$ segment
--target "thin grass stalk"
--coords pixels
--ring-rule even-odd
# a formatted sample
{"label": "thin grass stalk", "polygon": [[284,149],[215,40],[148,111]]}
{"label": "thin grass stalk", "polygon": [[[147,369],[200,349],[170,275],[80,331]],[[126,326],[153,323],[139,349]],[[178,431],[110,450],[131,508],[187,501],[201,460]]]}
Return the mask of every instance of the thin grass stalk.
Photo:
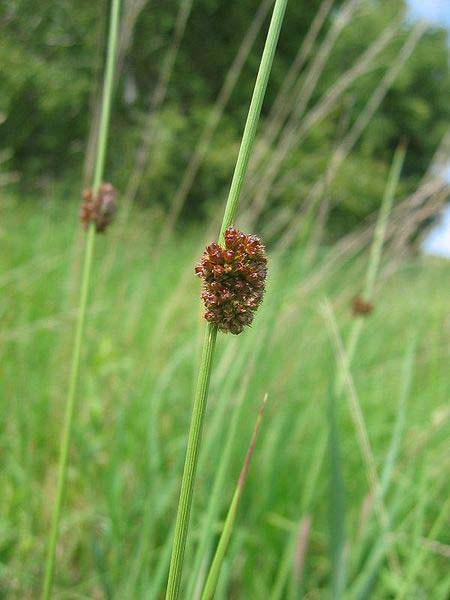
{"label": "thin grass stalk", "polygon": [[[206,328],[201,361],[194,401],[179,500],[170,568],[166,593],[167,600],[176,600],[179,595],[182,571],[192,500],[200,444],[207,399],[214,350],[217,334],[217,327],[209,323]],[[276,0],[256,81],[233,177],[226,205],[219,237],[219,243],[223,243],[225,230],[232,224],[235,217],[244,180],[255,138],[262,105],[286,7],[288,0]]]}
{"label": "thin grass stalk", "polygon": [[[213,530],[220,508],[222,497],[222,491],[225,483],[227,470],[231,458],[237,430],[240,420],[246,394],[262,349],[264,348],[272,328],[268,328],[251,347],[251,355],[248,361],[244,359],[246,367],[246,372],[235,402],[234,410],[222,448],[219,462],[217,466],[206,512],[202,525],[198,544],[195,554],[187,591],[187,597],[194,600],[199,595],[204,583],[201,576],[201,567],[206,557],[214,535]],[[227,406],[226,399],[230,394],[232,390],[227,388],[218,400],[219,405],[215,415],[216,427],[212,425],[207,442],[214,441],[219,433],[218,428],[223,428],[222,424],[229,406]],[[212,448],[205,447],[204,456],[211,456]],[[231,382],[235,384],[234,377]],[[199,590],[198,595],[194,591]]]}
{"label": "thin grass stalk", "polygon": [[[96,161],[100,118],[102,111],[102,83],[101,79],[103,63],[104,37],[103,32],[105,28],[109,2],[102,3],[101,16],[98,20],[96,37],[98,41],[96,50],[95,83],[91,101],[91,124],[86,148],[83,172],[84,187],[88,186],[93,179]],[[118,34],[118,43],[113,87],[116,87],[122,71],[125,56],[130,46],[135,25],[141,12],[149,0],[132,0],[125,3]]]}
{"label": "thin grass stalk", "polygon": [[[281,248],[289,248],[296,238],[303,238],[307,233],[314,216],[314,211],[317,203],[324,195],[337,174],[341,165],[347,157],[373,116],[387,92],[392,82],[391,77],[392,67],[383,78],[372,94],[350,130],[339,145],[334,149],[324,176],[312,187],[304,201],[304,207],[295,218],[291,226],[284,235],[279,243]],[[378,48],[383,47],[393,38],[398,28],[394,23],[384,31],[384,35],[380,38]],[[292,174],[287,174],[278,185],[279,190],[283,190]],[[301,233],[296,231],[302,223]]]}
{"label": "thin grass stalk", "polygon": [[330,578],[330,593],[332,600],[341,600],[345,589],[347,573],[346,560],[346,498],[343,471],[343,465],[341,444],[339,426],[337,397],[333,384],[329,386],[327,419],[329,428],[328,441],[329,465],[329,516],[330,556],[331,569]]}
{"label": "thin grass stalk", "polygon": [[244,66],[252,47],[272,5],[275,0],[263,0],[245,36],[230,68],[201,134],[199,141],[187,166],[180,184],[176,190],[171,208],[161,232],[160,243],[163,243],[174,226],[182,211],[193,183],[208,149],[210,143]]}
{"label": "thin grass stalk", "polygon": [[[73,351],[60,451],[58,469],[56,497],[52,516],[45,569],[42,599],[49,600],[52,591],[56,549],[63,500],[67,475],[69,450],[74,418],[76,394],[79,377],[82,346],[87,309],[88,298],[93,260],[95,236],[95,225],[91,224],[88,229],[83,267],[78,314]],[[107,55],[103,91],[102,109],[99,130],[99,136],[93,185],[94,192],[98,190],[103,178],[110,116],[118,33],[120,6],[120,0],[113,0],[111,8]]]}
{"label": "thin grass stalk", "polygon": [[[385,238],[393,203],[405,157],[406,150],[403,145],[399,145],[394,155],[393,160],[374,232],[370,253],[363,292],[363,297],[365,301],[371,302],[373,298],[377,276],[379,270],[384,243]],[[364,323],[364,317],[358,316],[355,320],[346,344],[346,354],[348,358],[348,363],[350,366],[353,360]],[[341,393],[344,384],[342,371],[337,379],[337,393]]]}
{"label": "thin grass stalk", "polygon": [[[313,452],[314,460],[310,467],[306,480],[303,487],[303,492],[300,511],[300,515],[304,515],[312,510],[312,503],[313,493],[316,488],[327,447],[327,439],[323,436],[319,436],[318,440]],[[283,596],[289,577],[292,573],[291,567],[293,567],[298,536],[297,532],[293,532],[289,536],[282,559],[280,561],[281,566],[270,594],[270,600],[281,600]],[[303,520],[299,518],[299,523]]]}
{"label": "thin grass stalk", "polygon": [[[401,439],[405,425],[405,418],[406,404],[410,393],[413,377],[413,372],[416,349],[416,335],[414,334],[408,346],[403,360],[402,377],[402,386],[397,411],[396,421],[393,428],[392,435],[382,472],[379,479],[379,493],[381,500],[384,500],[393,477],[393,473],[397,460],[400,449]],[[359,550],[354,562],[353,572],[360,574],[362,561],[367,549],[366,545],[369,535],[367,524],[373,508],[374,503],[377,499],[374,496],[371,490],[367,498],[367,503],[361,525],[361,530],[358,543]],[[388,540],[385,536],[380,544],[381,552],[377,546],[367,560],[368,564],[373,558],[375,565],[373,569],[369,569],[370,575],[367,579],[372,579],[380,565],[386,550],[392,546],[392,539]],[[390,512],[392,515],[392,508]]]}
{"label": "thin grass stalk", "polygon": [[323,0],[316,14],[304,39],[275,99],[267,120],[267,124],[262,131],[261,139],[252,158],[252,171],[258,164],[260,159],[264,153],[264,149],[272,147],[272,145],[288,115],[295,97],[293,90],[297,79],[311,53],[319,33],[324,23],[330,12],[335,0]]}
{"label": "thin grass stalk", "polygon": [[[373,546],[365,561],[365,565],[358,570],[358,574],[348,590],[348,597],[357,600],[367,600],[372,597],[376,583],[377,577],[383,565],[384,559],[388,550],[395,540],[384,536],[377,536],[374,540]],[[399,521],[398,531],[412,531],[417,515],[417,502],[423,502],[426,491],[424,491],[423,482],[417,496],[413,498],[409,498],[405,508],[405,496],[407,493],[407,486],[403,485],[399,481],[397,486],[393,491],[393,496],[390,503],[390,514]],[[413,468],[414,472],[418,467],[416,463]],[[404,517],[401,521],[400,516],[403,511]],[[415,478],[418,476],[416,471],[414,475],[410,474]],[[395,578],[390,578],[394,582]]]}
{"label": "thin grass stalk", "polygon": [[129,0],[124,3],[124,8],[121,20],[121,25],[119,33],[119,38],[115,78],[116,80],[116,84],[122,72],[127,54],[134,41],[133,37],[136,25],[140,16],[144,9],[148,10],[152,0]]}
{"label": "thin grass stalk", "polygon": [[[162,241],[166,238],[168,233],[173,227],[180,214],[210,142],[252,47],[262,25],[274,0],[265,0],[260,6],[250,27],[232,64],[202,133],[198,144],[184,174],[181,182],[175,194],[173,204],[161,235]],[[335,0],[324,0],[318,12],[278,93],[269,115],[268,120],[267,134],[262,133],[262,142],[256,145],[251,161],[250,169],[253,173],[267,143],[271,144],[272,138],[278,132],[290,106],[288,95],[311,50],[318,33],[332,5]]]}
{"label": "thin grass stalk", "polygon": [[[297,216],[291,212],[286,215],[285,223],[291,222],[291,226],[279,242],[279,246],[287,250],[296,239],[298,229],[302,221],[307,220],[305,216],[313,210],[317,201],[323,194],[327,185],[331,183],[339,171],[341,165],[347,157],[367,126],[408,59],[424,32],[423,25],[418,24],[399,52],[396,59],[387,71],[374,91],[349,132],[332,156],[325,177],[313,186],[304,203],[305,207]],[[329,112],[330,104],[326,97],[314,110],[317,114],[312,114],[311,123],[302,132],[298,132],[298,137],[301,139],[317,121],[323,119]],[[277,185],[278,190],[276,194],[278,196],[287,185],[298,178],[298,173],[290,172],[283,176]],[[386,29],[383,44],[389,42],[399,28],[395,23]],[[332,89],[337,89],[339,80]]]}
{"label": "thin grass stalk", "polygon": [[192,8],[193,0],[182,0],[176,19],[175,28],[172,40],[164,58],[158,82],[150,100],[148,113],[144,128],[140,147],[136,154],[135,167],[129,179],[125,196],[125,203],[122,216],[123,222],[127,219],[130,209],[136,198],[146,168],[150,150],[154,138],[155,128],[155,118],[166,97],[169,81],[173,71],[178,52]]}
{"label": "thin grass stalk", "polygon": [[[401,145],[397,150],[394,156],[393,163],[375,228],[368,266],[366,273],[366,282],[364,290],[364,295],[368,300],[372,299],[373,292],[381,258],[382,251],[385,234],[388,223],[393,201],[405,155],[405,150]],[[362,330],[364,319],[360,317],[354,321],[346,349],[346,353],[350,365],[353,358]],[[341,582],[342,578],[339,574],[340,569],[337,566],[333,584],[338,593],[341,586]],[[334,393],[338,396],[342,393],[344,382],[339,380]],[[282,580],[280,580],[276,594],[282,589]],[[338,377],[343,378],[342,371],[340,371]],[[334,433],[331,437],[331,441],[334,441]],[[286,552],[293,552],[290,547]],[[335,472],[334,478],[338,478]],[[331,430],[334,431],[334,425]],[[343,542],[340,547],[343,548]]]}
{"label": "thin grass stalk", "polygon": [[239,477],[238,482],[225,521],[219,541],[206,581],[201,600],[212,600],[216,589],[225,555],[230,541],[234,526],[240,501],[243,491],[249,468],[263,416],[268,394],[266,394],[258,414],[253,433],[250,442]]}
{"label": "thin grass stalk", "polygon": [[86,147],[84,154],[83,171],[83,187],[87,187],[93,178],[95,167],[101,107],[102,78],[104,62],[104,50],[106,30],[106,24],[108,16],[108,5],[105,3],[99,6],[99,13],[97,18],[95,38],[96,42],[94,66],[92,70],[92,88],[90,93],[89,108],[89,120],[90,124]]}
{"label": "thin grass stalk", "polygon": [[[216,515],[219,511],[220,503],[222,499],[222,492],[226,478],[226,470],[228,466],[232,452],[239,420],[250,378],[246,377],[244,384],[237,400],[233,416],[230,424],[227,438],[224,444],[219,463],[215,473],[215,477],[211,491],[210,499],[204,520],[202,524],[199,543],[195,554],[189,583],[187,596],[190,598],[195,598],[195,590],[198,585],[198,581],[201,568],[209,549],[210,540],[213,536],[212,532],[215,522]],[[222,398],[222,403],[226,408],[225,398]],[[224,414],[220,416],[225,417],[224,411],[220,411]]]}
{"label": "thin grass stalk", "polygon": [[247,170],[250,154],[253,147],[263,100],[278,38],[288,0],[277,0],[275,6],[258,74],[240,149],[221,228],[219,242],[223,242],[225,230],[232,224]]}
{"label": "thin grass stalk", "polygon": [[[376,267],[372,262],[382,250],[389,226],[389,218],[391,210],[387,211],[388,215],[383,215],[383,204],[392,203],[393,198],[390,198],[391,190],[397,186],[392,183],[399,180],[403,158],[401,160],[402,145],[397,148],[397,159],[395,154],[388,181],[377,218],[376,223],[371,225],[366,229],[347,236],[335,246],[326,261],[324,266],[310,276],[310,280],[304,279],[301,287],[302,293],[309,293],[321,283],[330,273],[332,266],[338,264],[345,254],[353,256],[367,244],[370,236],[372,237],[372,247],[382,241],[381,249],[371,250],[364,281],[366,282],[375,277],[375,282],[379,269],[379,263]],[[351,365],[362,330],[364,319],[358,316],[353,322],[345,347],[350,366]],[[364,291],[367,301],[372,301],[372,287],[365,284]],[[401,214],[399,210],[403,205],[406,210],[411,198],[407,198],[394,212]],[[341,392],[343,388],[342,376],[337,375],[336,384]],[[375,242],[375,231],[378,227],[383,229],[377,234],[377,242]],[[294,305],[296,310],[298,300],[296,297]],[[286,317],[289,317],[289,310],[285,310]],[[390,225],[390,229],[394,230],[394,225]]]}
{"label": "thin grass stalk", "polygon": [[[376,513],[384,533],[387,538],[391,537],[390,526],[390,520],[382,498],[382,492],[375,459],[360,403],[354,384],[349,365],[348,358],[338,331],[336,321],[330,304],[326,303],[324,313],[326,319],[329,326],[330,332],[335,348],[336,358],[347,389],[351,415],[355,426],[358,440],[367,471],[367,476],[375,504]],[[400,564],[398,556],[393,548],[389,548],[388,555],[389,563],[391,568],[396,574],[400,575]]]}
{"label": "thin grass stalk", "polygon": [[[276,157],[276,163],[271,163],[270,168],[271,173],[267,172],[266,181],[263,188],[262,180],[256,189],[255,194],[258,198],[259,206],[254,211],[254,220],[260,215],[264,207],[264,203],[274,187],[276,179],[286,158],[293,149],[299,146],[313,128],[330,114],[337,102],[356,80],[374,67],[374,60],[392,39],[398,29],[399,23],[395,22],[384,29],[382,33],[364,52],[353,66],[349,69],[331,86],[318,103],[307,112],[302,121],[297,124],[292,117],[290,121],[286,126],[275,153]],[[277,185],[278,190],[282,191],[292,178],[298,181],[298,173],[289,172],[281,178]],[[312,188],[312,193],[316,197],[318,187],[319,195],[324,182],[320,181]],[[294,223],[303,218],[303,210],[294,221]],[[375,92],[366,106],[364,113],[375,96]],[[353,126],[352,131],[357,130],[360,120]],[[265,198],[259,192],[263,189]],[[286,245],[284,239],[282,245]],[[307,203],[306,208],[310,209]],[[391,73],[393,69],[387,71]]]}
{"label": "thin grass stalk", "polygon": [[[104,285],[107,277],[115,261],[121,240],[133,206],[139,191],[145,172],[149,167],[149,156],[155,137],[155,123],[166,96],[178,53],[192,9],[193,0],[182,0],[176,17],[174,31],[171,42],[165,54],[157,83],[153,92],[150,97],[148,111],[143,126],[143,130],[139,146],[135,154],[134,167],[128,180],[123,202],[119,216],[118,231],[107,257],[103,264],[100,285]],[[145,3],[136,8],[140,13]],[[157,255],[152,259],[157,262]]]}
{"label": "thin grass stalk", "polygon": [[323,42],[319,48],[305,77],[300,79],[293,93],[295,97],[294,109],[288,122],[284,128],[280,141],[265,167],[262,178],[253,178],[259,191],[255,192],[251,208],[253,223],[260,214],[272,187],[275,178],[288,153],[296,142],[298,124],[305,111],[327,62],[329,56],[339,36],[350,20],[351,14],[356,8],[357,0],[347,0],[339,14],[339,18],[335,19]]}
{"label": "thin grass stalk", "polygon": [[[328,183],[337,174],[340,165],[347,156],[375,112],[423,33],[423,25],[419,24],[412,33],[400,51],[397,58],[380,82],[349,133],[333,155],[328,168],[330,170]],[[297,139],[301,140],[310,129],[327,115],[336,99],[341,95],[344,87],[348,87],[348,82],[344,82],[344,76],[333,86],[321,102],[308,113],[297,135]],[[281,243],[282,247],[288,247],[295,238],[294,234],[299,222],[304,219],[304,212],[310,211],[312,207],[323,192],[323,188],[327,183],[326,177],[314,185],[305,202],[306,209],[302,210],[293,221],[296,225],[291,227]],[[274,194],[279,197],[286,185],[292,185],[298,178],[298,172],[291,170],[282,177],[276,187]],[[386,29],[386,35],[382,43],[386,44],[387,37],[392,38],[398,28],[398,24],[393,24]],[[284,220],[286,224],[295,216],[291,211]]]}
{"label": "thin grass stalk", "polygon": [[305,562],[309,546],[312,520],[311,515],[307,515],[300,521],[296,535],[293,558],[291,581],[287,591],[288,591],[288,600],[297,600],[303,596],[303,579]]}
{"label": "thin grass stalk", "polygon": [[[278,136],[281,134],[281,143],[287,131],[292,129],[293,125],[299,122],[311,98],[335,43],[357,7],[355,0],[348,0],[340,7],[336,17],[332,19],[330,27],[316,50],[311,63],[304,72],[301,72],[312,50],[321,27],[331,9],[332,2],[323,2],[319,8],[295,60],[283,84],[283,88],[275,101],[273,109],[269,115],[268,124],[263,134],[261,142],[251,166],[251,176],[249,180],[249,186],[252,190],[260,184],[261,179],[257,170],[266,163],[264,171],[272,167],[271,149]],[[254,198],[254,204],[259,199]],[[296,80],[300,72],[300,77]]]}
{"label": "thin grass stalk", "polygon": [[[339,242],[334,245],[332,252],[327,253],[325,259],[304,279],[298,289],[298,294],[294,301],[284,312],[287,320],[297,308],[298,296],[304,296],[311,293],[315,289],[328,277],[335,273],[359,253],[363,250],[373,236],[375,225],[372,221],[370,224],[344,236]],[[437,193],[449,184],[437,179],[423,186],[413,194],[403,199],[394,209],[386,233],[386,239],[392,237],[411,214],[411,206],[413,202],[418,204],[426,202],[432,194]],[[391,256],[395,249],[391,248]],[[437,208],[433,215],[437,214]]]}
{"label": "thin grass stalk", "polygon": [[[418,552],[415,554],[406,576],[396,596],[396,600],[405,600],[414,596],[414,593],[412,589],[414,582],[420,571],[424,563],[424,560],[427,550],[423,545],[417,544],[418,548]],[[448,524],[450,509],[450,497],[444,503],[435,520],[427,537],[433,541],[440,533],[442,529]],[[418,537],[421,539],[422,537],[419,533]]]}
{"label": "thin grass stalk", "polygon": [[[334,0],[323,0],[300,47],[294,60],[291,65],[272,106],[266,122],[254,152],[250,166],[250,172],[252,176],[248,182],[246,188],[251,191],[257,184],[259,179],[259,173],[265,158],[283,127],[295,101],[296,81],[312,51],[318,35],[331,10]],[[247,224],[251,216],[251,205],[244,215],[244,220]]]}

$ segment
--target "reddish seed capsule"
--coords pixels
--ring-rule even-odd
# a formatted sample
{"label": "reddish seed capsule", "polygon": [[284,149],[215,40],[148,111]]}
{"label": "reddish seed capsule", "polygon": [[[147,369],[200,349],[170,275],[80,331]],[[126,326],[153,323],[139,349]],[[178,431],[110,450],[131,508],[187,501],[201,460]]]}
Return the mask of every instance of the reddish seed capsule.
{"label": "reddish seed capsule", "polygon": [[267,270],[267,259],[264,246],[257,236],[245,234],[231,227],[224,232],[225,248],[216,243],[212,243],[207,246],[199,264],[195,268],[195,272],[203,281],[203,291],[201,296],[205,306],[205,320],[215,324],[221,331],[239,334],[245,326],[250,325],[264,295]]}
{"label": "reddish seed capsule", "polygon": [[107,183],[100,184],[98,192],[95,197],[91,189],[85,190],[82,194],[83,201],[80,213],[80,221],[86,230],[91,222],[94,224],[97,232],[104,232],[108,225],[113,221],[117,208],[117,192],[111,184]]}
{"label": "reddish seed capsule", "polygon": [[373,310],[373,305],[369,302],[358,296],[353,301],[352,307],[352,311],[354,316],[365,316],[370,314]]}

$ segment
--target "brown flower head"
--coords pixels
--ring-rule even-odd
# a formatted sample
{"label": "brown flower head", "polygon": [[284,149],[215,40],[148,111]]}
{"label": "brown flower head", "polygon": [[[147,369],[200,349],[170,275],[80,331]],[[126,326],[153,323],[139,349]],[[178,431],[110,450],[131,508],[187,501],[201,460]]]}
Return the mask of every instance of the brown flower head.
{"label": "brown flower head", "polygon": [[117,207],[117,192],[111,184],[103,182],[100,186],[96,195],[94,195],[92,189],[85,190],[82,195],[83,199],[83,203],[80,212],[80,220],[86,230],[90,223],[94,223],[97,232],[104,232],[107,227],[113,220]]}
{"label": "brown flower head", "polygon": [[370,314],[373,310],[373,305],[369,302],[363,299],[362,297],[358,296],[353,301],[352,308],[352,312],[354,316],[365,316]]}
{"label": "brown flower head", "polygon": [[214,324],[223,332],[230,332],[234,334],[240,334],[245,326],[250,325],[264,295],[267,270],[267,259],[264,246],[258,237],[238,231],[233,227],[229,227],[225,232],[225,248],[214,242],[205,249],[199,265],[194,269],[196,273],[203,281],[203,291],[201,296],[206,310],[204,316],[206,320]]}

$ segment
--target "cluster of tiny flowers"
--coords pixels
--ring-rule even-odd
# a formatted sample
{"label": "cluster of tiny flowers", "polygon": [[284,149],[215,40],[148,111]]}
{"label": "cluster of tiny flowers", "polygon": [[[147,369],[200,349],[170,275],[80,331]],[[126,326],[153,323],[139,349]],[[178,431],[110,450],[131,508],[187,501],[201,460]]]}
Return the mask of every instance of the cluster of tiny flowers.
{"label": "cluster of tiny flowers", "polygon": [[203,281],[203,291],[201,296],[206,310],[204,316],[207,321],[216,325],[222,332],[236,334],[241,333],[244,327],[250,325],[255,313],[261,302],[264,294],[267,269],[267,259],[264,246],[259,238],[253,235],[248,235],[230,227],[225,232],[225,248],[214,242],[207,247],[201,258],[200,264],[195,268],[195,272]]}
{"label": "cluster of tiny flowers", "polygon": [[97,232],[104,232],[107,227],[113,220],[116,212],[117,206],[116,197],[117,199],[117,192],[111,184],[103,182],[100,186],[95,196],[91,188],[86,190],[82,193],[83,203],[80,212],[80,220],[86,230],[91,222],[94,224]]}
{"label": "cluster of tiny flowers", "polygon": [[373,305],[369,302],[363,299],[362,297],[358,296],[353,301],[352,307],[352,311],[354,316],[366,316],[370,314],[373,310]]}

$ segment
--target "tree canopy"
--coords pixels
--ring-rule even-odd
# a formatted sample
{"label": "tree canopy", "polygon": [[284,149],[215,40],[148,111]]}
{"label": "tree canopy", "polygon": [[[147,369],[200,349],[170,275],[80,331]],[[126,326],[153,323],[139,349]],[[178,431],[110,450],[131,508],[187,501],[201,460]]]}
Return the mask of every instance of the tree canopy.
{"label": "tree canopy", "polygon": [[[20,173],[19,185],[27,188],[48,181],[76,182],[80,176],[101,73],[108,3],[103,2],[52,0],[44,4],[25,0],[14,0],[0,6],[3,35],[0,39],[0,116],[1,146],[11,154],[7,167]],[[402,183],[411,187],[421,177],[450,123],[450,75],[447,31],[429,26],[402,67],[330,185],[329,194],[338,210],[357,220],[378,203],[393,152],[402,139],[409,145]],[[223,2],[219,0],[194,0],[168,83],[165,99],[154,118],[154,138],[138,199],[169,205],[239,48],[262,3],[258,0]],[[415,25],[408,17],[403,0],[360,1],[334,42],[302,115],[307,115],[379,36],[399,19],[394,35],[362,75],[356,78],[335,101],[329,111],[290,150],[276,177],[297,172],[296,186],[286,186],[274,199],[276,205],[297,200],[323,174],[334,151],[350,131],[388,69],[393,65]],[[115,96],[109,169],[119,188],[124,187],[133,168],[149,106],[176,29],[177,14],[183,2],[173,0],[140,2],[130,0],[124,6],[123,28],[131,25],[127,43],[124,29],[121,68]],[[268,21],[267,17],[255,41],[196,177],[187,204],[190,214],[197,215],[226,189],[233,166]],[[298,0],[289,4],[263,112],[263,125],[321,3],[317,0]],[[331,6],[300,76],[306,79],[345,3],[336,1]],[[269,161],[283,134],[279,131],[267,156]],[[357,201],[362,193],[367,197],[364,205]]]}

